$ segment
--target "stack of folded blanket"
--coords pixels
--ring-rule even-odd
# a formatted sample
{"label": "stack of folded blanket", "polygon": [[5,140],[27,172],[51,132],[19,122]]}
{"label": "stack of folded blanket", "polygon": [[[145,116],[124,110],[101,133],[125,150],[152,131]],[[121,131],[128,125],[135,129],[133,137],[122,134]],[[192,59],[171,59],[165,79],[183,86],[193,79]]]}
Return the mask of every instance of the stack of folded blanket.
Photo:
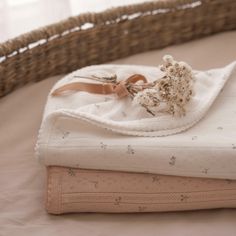
{"label": "stack of folded blanket", "polygon": [[40,162],[47,167],[47,189],[46,208],[49,213],[58,214],[72,212],[152,212],[236,207],[236,61],[223,68],[206,71],[194,71],[187,63],[175,61],[171,56],[165,56],[161,66],[155,67],[125,65],[107,65],[91,66],[75,71],[58,82],[52,89],[49,95],[45,110],[36,148],[36,152]]}

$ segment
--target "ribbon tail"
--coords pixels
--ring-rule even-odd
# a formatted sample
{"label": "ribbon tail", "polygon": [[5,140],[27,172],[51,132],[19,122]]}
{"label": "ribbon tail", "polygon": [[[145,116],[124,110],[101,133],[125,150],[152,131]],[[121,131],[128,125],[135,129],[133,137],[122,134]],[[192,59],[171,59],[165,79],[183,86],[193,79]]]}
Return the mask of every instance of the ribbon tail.
{"label": "ribbon tail", "polygon": [[62,95],[66,92],[71,91],[84,91],[89,93],[100,94],[109,94],[114,93],[114,86],[115,85],[106,83],[107,84],[97,84],[78,82],[76,82],[72,83],[66,84],[54,90],[51,94],[53,96],[58,96]]}
{"label": "ribbon tail", "polygon": [[98,83],[100,84],[95,83],[75,82],[67,84],[64,85],[54,90],[51,94],[53,96],[58,96],[62,95],[66,92],[71,91],[84,91],[89,93],[98,94],[104,94],[102,95],[115,93],[117,94],[119,98],[125,97],[125,96],[129,95],[129,91],[127,89],[127,84],[134,84],[139,81],[144,81],[142,82],[147,83],[147,79],[142,75],[138,74],[134,74],[128,78],[127,79],[115,84],[113,83]]}

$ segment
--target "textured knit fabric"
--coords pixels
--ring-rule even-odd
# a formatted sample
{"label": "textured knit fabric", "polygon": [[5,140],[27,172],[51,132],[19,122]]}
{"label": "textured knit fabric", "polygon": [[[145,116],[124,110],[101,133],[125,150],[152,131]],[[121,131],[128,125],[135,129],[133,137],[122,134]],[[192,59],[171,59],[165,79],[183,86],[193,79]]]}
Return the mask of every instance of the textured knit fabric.
{"label": "textured knit fabric", "polygon": [[[40,161],[46,165],[51,165],[75,167],[90,169],[119,170],[123,171],[146,172],[161,174],[198,177],[207,177],[236,179],[236,112],[235,107],[236,93],[235,62],[223,68],[202,72],[194,72],[196,78],[195,87],[195,94],[187,109],[187,115],[181,118],[164,115],[153,117],[142,108],[132,105],[130,98],[118,99],[112,95],[99,95],[82,92],[76,92],[66,96],[53,97],[49,95],[37,146],[37,151]],[[132,66],[103,65],[88,67],[77,71],[69,75],[57,83],[54,88],[78,79],[72,76],[77,75],[102,75],[116,72],[119,80],[135,73],[144,74],[150,81],[158,77],[159,69],[154,67]],[[185,129],[195,123],[193,127],[182,133],[163,137],[138,137],[133,135],[166,134],[167,129],[171,133]],[[197,122],[202,117],[201,122]],[[211,105],[216,98],[212,107]]]}
{"label": "textured knit fabric", "polygon": [[88,170],[58,167],[48,167],[47,171],[48,175],[46,208],[49,213],[58,214],[72,212],[144,212],[172,211],[219,208],[232,208],[236,207],[236,181],[199,178],[180,177],[160,175],[107,171]]}

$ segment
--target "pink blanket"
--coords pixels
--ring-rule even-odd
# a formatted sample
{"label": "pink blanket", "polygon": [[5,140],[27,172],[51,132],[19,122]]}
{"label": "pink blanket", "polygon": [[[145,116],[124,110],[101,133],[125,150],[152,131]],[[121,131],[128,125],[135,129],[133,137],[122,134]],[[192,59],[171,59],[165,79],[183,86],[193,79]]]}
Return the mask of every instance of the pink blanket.
{"label": "pink blanket", "polygon": [[72,212],[147,212],[174,211],[219,208],[236,208],[236,181],[199,178],[182,177],[159,175],[109,171],[103,171],[79,169],[60,167],[48,167],[47,171],[48,175],[46,208],[49,213],[58,214]]}

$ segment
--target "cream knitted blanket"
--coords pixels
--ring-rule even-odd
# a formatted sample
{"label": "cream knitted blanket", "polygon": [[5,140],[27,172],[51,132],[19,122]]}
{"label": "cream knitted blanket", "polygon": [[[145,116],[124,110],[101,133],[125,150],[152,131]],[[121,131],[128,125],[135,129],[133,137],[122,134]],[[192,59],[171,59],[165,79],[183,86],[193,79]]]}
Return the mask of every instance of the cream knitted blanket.
{"label": "cream knitted blanket", "polygon": [[[102,95],[83,92],[76,92],[65,96],[53,97],[49,95],[36,149],[40,161],[46,165],[52,165],[84,168],[89,169],[101,169],[152,173],[183,176],[222,178],[236,179],[236,110],[235,106],[236,96],[236,75],[235,71],[236,61],[224,68],[205,71],[194,71],[194,96],[186,106],[186,116],[176,117],[169,114],[161,114],[152,117],[144,108],[133,103],[129,96],[118,100],[115,94]],[[77,81],[86,81],[86,79],[75,78],[76,75],[83,76],[116,74],[119,81],[133,74],[143,74],[150,82],[161,76],[160,68],[143,66],[123,65],[101,65],[87,67],[76,71],[70,74],[56,84],[52,91],[65,84]]]}

